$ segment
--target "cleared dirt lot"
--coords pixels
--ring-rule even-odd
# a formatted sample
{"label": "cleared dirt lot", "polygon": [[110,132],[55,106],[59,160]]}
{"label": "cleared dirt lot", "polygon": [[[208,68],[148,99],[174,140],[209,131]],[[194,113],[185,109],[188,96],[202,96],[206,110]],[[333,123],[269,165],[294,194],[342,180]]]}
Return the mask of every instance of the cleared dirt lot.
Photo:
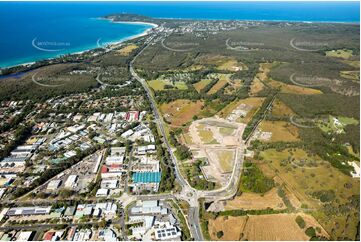
{"label": "cleared dirt lot", "polygon": [[184,136],[187,146],[191,149],[194,154],[194,159],[203,159],[207,160],[207,164],[201,167],[203,173],[207,180],[215,182],[222,186],[228,183],[230,175],[233,170],[234,165],[237,158],[237,148],[241,143],[240,139],[245,125],[218,118],[207,118],[195,121],[190,125],[189,130]]}

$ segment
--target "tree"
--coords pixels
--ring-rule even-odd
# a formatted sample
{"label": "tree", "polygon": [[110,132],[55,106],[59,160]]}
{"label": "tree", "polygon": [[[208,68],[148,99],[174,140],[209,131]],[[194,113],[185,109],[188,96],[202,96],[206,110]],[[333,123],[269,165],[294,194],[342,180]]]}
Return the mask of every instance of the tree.
{"label": "tree", "polygon": [[218,231],[217,234],[216,234],[218,239],[219,239],[224,235],[223,231]]}
{"label": "tree", "polygon": [[316,232],[314,228],[312,227],[310,227],[306,229],[305,234],[310,237],[315,237],[316,236]]}
{"label": "tree", "polygon": [[102,219],[98,224],[100,228],[105,228],[107,223],[103,217]]}
{"label": "tree", "polygon": [[298,215],[295,220],[298,225],[301,229],[305,228],[305,224],[306,226],[304,219],[300,216]]}

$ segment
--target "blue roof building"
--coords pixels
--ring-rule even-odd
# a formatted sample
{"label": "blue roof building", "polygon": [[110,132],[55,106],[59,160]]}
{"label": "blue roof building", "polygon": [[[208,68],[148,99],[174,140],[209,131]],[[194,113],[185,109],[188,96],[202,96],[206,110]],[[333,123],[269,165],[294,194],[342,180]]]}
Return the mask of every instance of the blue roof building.
{"label": "blue roof building", "polygon": [[159,172],[135,172],[137,173],[133,173],[132,178],[134,183],[159,183],[161,179],[161,173]]}

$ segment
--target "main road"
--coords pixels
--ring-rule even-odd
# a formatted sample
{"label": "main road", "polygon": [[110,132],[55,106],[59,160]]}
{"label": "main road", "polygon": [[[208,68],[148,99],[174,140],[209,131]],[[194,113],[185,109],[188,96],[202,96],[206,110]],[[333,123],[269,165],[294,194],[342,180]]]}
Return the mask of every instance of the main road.
{"label": "main road", "polygon": [[146,92],[149,101],[154,114],[155,120],[162,136],[163,137],[163,141],[169,153],[174,166],[175,175],[176,179],[182,188],[181,194],[177,196],[188,201],[190,204],[190,210],[189,208],[190,215],[188,218],[191,232],[195,240],[199,241],[203,240],[201,229],[199,225],[199,216],[198,195],[196,190],[190,186],[186,179],[184,179],[180,172],[178,165],[177,160],[169,143],[165,130],[164,126],[163,121],[160,115],[155,101],[152,93],[149,87],[144,79],[140,77],[134,70],[133,65],[138,56],[139,56],[151,45],[153,37],[149,37],[149,42],[133,59],[129,64],[129,68],[130,72],[134,79],[140,82]]}

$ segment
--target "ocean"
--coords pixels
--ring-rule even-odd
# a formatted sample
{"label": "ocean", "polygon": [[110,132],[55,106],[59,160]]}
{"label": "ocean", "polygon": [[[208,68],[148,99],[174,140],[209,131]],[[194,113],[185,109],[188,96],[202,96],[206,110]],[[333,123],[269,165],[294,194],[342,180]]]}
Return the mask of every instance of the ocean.
{"label": "ocean", "polygon": [[1,31],[0,46],[0,67],[6,67],[81,51],[97,47],[99,44],[120,41],[142,33],[152,26],[141,24],[134,24],[112,23],[106,20],[99,20],[102,16],[115,13],[135,13],[157,18],[215,19],[260,20],[291,21],[320,22],[354,22],[359,23],[360,16],[359,7],[359,2],[351,2],[342,1],[338,2],[0,2],[0,27]]}

